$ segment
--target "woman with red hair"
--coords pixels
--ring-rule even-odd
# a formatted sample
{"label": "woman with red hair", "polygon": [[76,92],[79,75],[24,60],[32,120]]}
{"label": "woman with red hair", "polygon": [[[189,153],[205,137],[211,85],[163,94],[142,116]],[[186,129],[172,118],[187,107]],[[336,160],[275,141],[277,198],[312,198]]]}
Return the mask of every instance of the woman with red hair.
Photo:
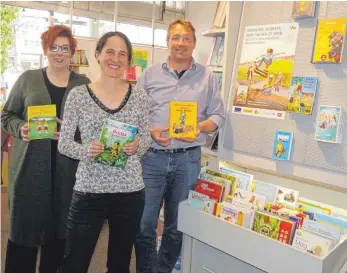
{"label": "woman with red hair", "polygon": [[[50,273],[56,272],[64,253],[67,218],[78,161],[69,158],[60,154],[57,149],[60,125],[63,121],[63,115],[65,102],[70,90],[76,86],[88,84],[90,79],[70,71],[69,66],[71,58],[75,51],[77,43],[72,34],[71,29],[63,25],[50,26],[41,36],[42,48],[48,60],[49,66],[42,69],[30,70],[23,73],[18,79],[12,89],[1,115],[2,127],[13,136],[12,150],[9,165],[9,186],[8,190],[9,198],[10,228],[6,257],[5,273],[35,273],[38,248],[41,247],[40,268],[40,273]],[[55,104],[57,111],[58,131],[53,139],[30,140],[27,116],[28,106]],[[80,141],[80,136],[78,128],[75,133],[75,140]]]}

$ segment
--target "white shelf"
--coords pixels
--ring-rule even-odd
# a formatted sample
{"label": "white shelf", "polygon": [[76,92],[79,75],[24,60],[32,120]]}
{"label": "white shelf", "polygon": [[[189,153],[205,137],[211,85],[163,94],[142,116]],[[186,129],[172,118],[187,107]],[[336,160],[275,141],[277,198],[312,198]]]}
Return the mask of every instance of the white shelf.
{"label": "white shelf", "polygon": [[212,150],[206,147],[202,147],[202,153],[205,154],[210,155],[216,157],[218,156],[218,151],[219,150],[215,149]]}
{"label": "white shelf", "polygon": [[[291,273],[295,272],[306,273],[344,273],[342,268],[347,258],[347,239],[335,247],[329,254],[324,257],[319,257],[306,253],[300,251],[290,246],[273,239],[268,238],[251,230],[232,224],[192,207],[183,201],[179,206],[178,221],[178,230],[183,232],[186,242],[190,238],[201,242],[212,248],[211,251],[214,249],[229,255],[229,266],[232,268],[234,260],[241,261],[246,266],[247,264],[260,270],[259,272],[276,273]],[[189,250],[184,248],[182,253],[189,253]],[[185,263],[183,263],[183,272],[191,272],[185,270]]]}
{"label": "white shelf", "polygon": [[206,31],[200,34],[203,36],[208,37],[214,37],[212,38],[219,36],[224,35],[226,31],[226,29],[224,28],[220,28],[216,29],[213,29]]}

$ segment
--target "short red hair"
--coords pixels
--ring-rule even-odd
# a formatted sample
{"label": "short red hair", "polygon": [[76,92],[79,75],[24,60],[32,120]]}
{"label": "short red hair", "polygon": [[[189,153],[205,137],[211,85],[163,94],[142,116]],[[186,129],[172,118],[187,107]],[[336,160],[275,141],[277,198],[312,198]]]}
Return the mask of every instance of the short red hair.
{"label": "short red hair", "polygon": [[47,31],[46,31],[41,34],[41,44],[44,51],[45,53],[49,47],[51,47],[58,36],[63,37],[67,37],[69,41],[70,46],[72,55],[76,52],[75,51],[77,45],[77,41],[73,36],[71,28],[68,27],[64,25],[53,25],[55,26],[50,26]]}

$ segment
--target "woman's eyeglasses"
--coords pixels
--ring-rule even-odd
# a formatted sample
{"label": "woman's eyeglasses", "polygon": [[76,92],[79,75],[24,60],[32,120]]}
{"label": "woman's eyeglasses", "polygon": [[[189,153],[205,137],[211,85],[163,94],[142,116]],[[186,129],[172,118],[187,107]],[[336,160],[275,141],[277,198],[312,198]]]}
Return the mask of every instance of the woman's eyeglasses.
{"label": "woman's eyeglasses", "polygon": [[65,53],[69,53],[71,51],[71,47],[69,45],[65,45],[59,46],[55,44],[54,43],[51,47],[51,51],[54,52],[58,52],[60,48],[62,52]]}

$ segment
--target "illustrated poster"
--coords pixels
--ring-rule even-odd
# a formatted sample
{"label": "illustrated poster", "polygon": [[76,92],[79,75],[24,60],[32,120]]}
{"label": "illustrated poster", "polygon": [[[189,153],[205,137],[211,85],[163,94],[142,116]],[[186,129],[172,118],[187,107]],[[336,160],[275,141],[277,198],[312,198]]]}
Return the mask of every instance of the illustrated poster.
{"label": "illustrated poster", "polygon": [[283,24],[263,25],[246,27],[244,37],[240,61],[238,68],[237,82],[234,88],[234,100],[233,113],[247,115],[278,119],[284,119],[287,108],[291,81],[294,64],[295,53],[299,28],[298,22]]}

